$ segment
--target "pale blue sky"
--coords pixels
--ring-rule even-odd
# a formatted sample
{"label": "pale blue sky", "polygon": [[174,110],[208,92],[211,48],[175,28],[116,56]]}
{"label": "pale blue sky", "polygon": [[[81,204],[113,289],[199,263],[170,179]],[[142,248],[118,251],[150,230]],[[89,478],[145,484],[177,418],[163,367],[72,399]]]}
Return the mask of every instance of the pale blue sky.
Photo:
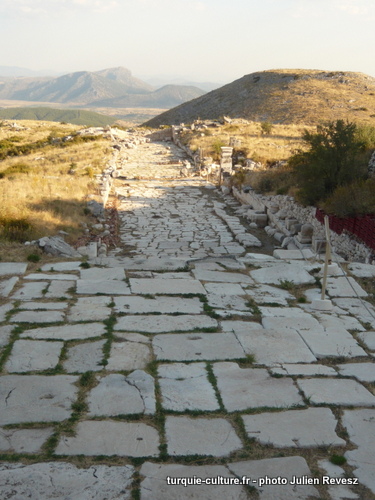
{"label": "pale blue sky", "polygon": [[87,70],[92,71],[118,66],[125,66],[137,77],[163,76],[228,83],[246,74],[269,69],[288,68],[359,71],[375,77],[375,0],[0,0],[0,66],[19,66],[37,70],[45,68],[60,72]]}

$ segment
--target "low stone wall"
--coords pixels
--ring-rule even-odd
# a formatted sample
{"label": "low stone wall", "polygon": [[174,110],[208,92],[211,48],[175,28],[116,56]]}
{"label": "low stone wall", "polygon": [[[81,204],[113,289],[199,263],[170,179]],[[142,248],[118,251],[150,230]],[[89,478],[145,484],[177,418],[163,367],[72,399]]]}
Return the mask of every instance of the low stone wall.
{"label": "low stone wall", "polygon": [[[254,211],[267,215],[267,221],[268,225],[274,228],[286,237],[293,237],[292,233],[288,228],[288,221],[294,219],[301,224],[309,224],[313,227],[315,240],[325,239],[325,232],[324,227],[315,217],[316,207],[304,207],[296,202],[293,197],[280,195],[272,196],[267,196],[255,193],[252,189],[247,192],[241,191],[233,187],[232,191],[234,196],[242,203],[250,206]],[[371,262],[375,260],[375,256],[372,250],[349,233],[345,232],[339,235],[332,231],[330,234],[332,247],[335,252],[350,261]]]}

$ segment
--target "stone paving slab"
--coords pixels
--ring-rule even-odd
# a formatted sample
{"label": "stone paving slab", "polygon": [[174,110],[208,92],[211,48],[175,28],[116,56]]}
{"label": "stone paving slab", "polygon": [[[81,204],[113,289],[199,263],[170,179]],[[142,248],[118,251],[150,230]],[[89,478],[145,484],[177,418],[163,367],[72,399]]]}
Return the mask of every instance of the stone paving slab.
{"label": "stone paving slab", "polygon": [[245,358],[246,354],[234,334],[228,333],[192,333],[190,334],[180,334],[176,335],[170,334],[166,334],[156,335],[153,340],[153,348],[156,359],[163,361],[187,361],[210,360],[231,359]]}
{"label": "stone paving slab", "polygon": [[212,271],[199,269],[195,269],[192,271],[196,279],[203,281],[212,282],[234,283],[245,284],[254,284],[254,282],[248,275],[241,273],[236,273],[221,271]]}
{"label": "stone paving slab", "polygon": [[154,279],[193,279],[193,278],[190,273],[186,272],[168,272],[160,273],[154,272],[156,273],[152,273]]}
{"label": "stone paving slab", "polygon": [[298,379],[297,384],[304,393],[306,397],[312,405],[327,404],[345,406],[364,406],[368,407],[375,406],[375,396],[368,391],[363,385],[353,380],[345,379],[316,378],[312,379]]}
{"label": "stone paving slab", "polygon": [[162,405],[164,409],[180,412],[188,410],[214,411],[219,409],[219,405],[213,388],[207,378],[207,372],[204,363],[193,363],[189,364],[177,363],[163,364],[158,366],[159,383],[162,400]]}
{"label": "stone paving slab", "polygon": [[229,283],[205,283],[204,286],[205,290],[210,294],[230,296],[231,295],[239,296],[248,294],[246,293],[248,292],[244,290],[241,285],[237,284]]}
{"label": "stone paving slab", "polygon": [[30,282],[25,284],[14,293],[13,293],[11,297],[12,299],[27,300],[42,298],[44,297],[44,291],[47,290],[49,283],[48,281],[39,281],[35,282]]}
{"label": "stone paving slab", "polygon": [[335,376],[338,374],[334,368],[328,366],[316,364],[283,364],[279,367],[273,367],[270,369],[271,373],[279,375],[290,376],[328,376]]}
{"label": "stone paving slab", "polygon": [[50,263],[44,264],[41,268],[42,271],[55,271],[59,272],[63,271],[79,271],[83,268],[81,267],[82,263],[81,261],[69,261],[65,262],[60,262]]}
{"label": "stone paving slab", "polygon": [[164,314],[178,313],[189,314],[200,314],[203,310],[203,305],[199,298],[186,298],[162,296],[156,296],[153,298],[138,296],[126,296],[124,297],[118,296],[113,298],[115,303],[114,311],[118,313],[122,313],[124,312],[132,314],[136,313],[141,314],[158,312]]}
{"label": "stone paving slab", "polygon": [[99,384],[91,390],[87,401],[89,406],[88,417],[115,416],[126,414],[155,414],[155,401],[154,378],[142,370],[137,370],[126,376],[119,374],[112,374],[99,378]]}
{"label": "stone paving slab", "polygon": [[71,340],[82,340],[101,336],[106,332],[104,324],[100,323],[87,323],[85,324],[80,324],[57,326],[53,327],[37,328],[25,331],[19,336],[22,338],[43,339],[60,340],[68,341]]}
{"label": "stone paving slab", "polygon": [[20,309],[25,310],[63,310],[67,308],[69,303],[65,302],[53,302],[31,301],[29,302],[22,302],[19,307]]}
{"label": "stone paving slab", "polygon": [[310,408],[306,410],[300,410],[288,411],[273,413],[262,413],[254,415],[242,415],[248,437],[252,438],[264,445],[271,445],[280,448],[286,447],[307,448],[323,446],[345,446],[346,442],[337,436],[335,429],[338,423],[330,409],[326,408]]}
{"label": "stone paving slab", "polygon": [[258,369],[252,368],[242,369],[236,363],[228,362],[218,362],[212,367],[217,380],[217,384],[225,407],[227,411],[239,411],[251,408],[264,407],[287,408],[298,405],[303,405],[303,401],[291,379],[284,378],[278,379],[271,377],[265,369]]}
{"label": "stone paving slab", "polygon": [[10,373],[26,372],[35,371],[40,371],[55,368],[58,363],[63,346],[63,342],[54,342],[26,340],[17,340],[14,344],[9,358],[5,365],[5,369]]}
{"label": "stone paving slab", "polygon": [[11,317],[9,321],[13,323],[23,323],[21,322],[30,323],[35,323],[39,324],[44,323],[56,323],[64,321],[65,316],[65,312],[51,310],[49,311],[22,311],[15,314]]}
{"label": "stone paving slab", "polygon": [[300,266],[298,260],[292,264],[286,264],[275,265],[271,267],[258,269],[250,272],[250,275],[257,283],[272,284],[278,285],[284,281],[290,281],[297,285],[315,284],[315,278],[306,271],[302,263]]}
{"label": "stone paving slab", "polygon": [[0,305],[0,322],[1,322],[5,321],[7,313],[11,310],[13,309],[13,305],[10,303],[5,303],[7,304]]}
{"label": "stone paving slab", "polygon": [[159,333],[177,331],[190,331],[198,329],[211,328],[217,328],[218,324],[216,320],[208,316],[202,315],[181,315],[177,316],[159,315],[127,315],[129,316],[120,317],[115,325],[115,330],[121,330],[137,332],[154,333]]}
{"label": "stone paving slab", "polygon": [[148,345],[149,339],[141,340],[134,340],[130,334],[127,342],[125,337],[123,342],[112,342],[110,354],[106,368],[108,371],[129,371],[137,369],[143,369],[151,360],[151,351]]}
{"label": "stone paving slab", "polygon": [[[312,485],[306,484],[299,485],[295,483],[295,478],[312,477],[312,474],[304,458],[296,456],[289,457],[275,458],[232,463],[227,466],[237,477],[241,477],[245,476],[255,480],[251,485],[257,488],[260,500],[311,500],[320,498],[319,492]],[[259,478],[287,478],[287,484],[260,484]]]}
{"label": "stone paving slab", "polygon": [[89,321],[102,321],[108,318],[111,313],[111,309],[108,306],[111,301],[111,299],[107,297],[99,296],[95,296],[93,297],[79,297],[76,302],[71,308],[67,316],[67,320],[70,322]]}
{"label": "stone paving slab", "polygon": [[338,365],[340,375],[345,376],[353,377],[360,381],[365,382],[371,382],[369,383],[375,382],[375,363],[352,363],[342,364]]}
{"label": "stone paving slab", "polygon": [[348,410],[344,411],[342,422],[348,432],[350,441],[356,446],[356,449],[350,450],[345,453],[348,462],[354,469],[355,476],[358,477],[360,482],[366,486],[375,494],[374,456],[375,442],[375,410],[365,409],[356,409],[354,410]]}
{"label": "stone paving slab", "polygon": [[35,422],[47,422],[62,421],[70,417],[71,413],[71,405],[75,401],[78,389],[74,384],[77,382],[78,378],[74,376],[64,375],[47,376],[37,375],[9,375],[1,377],[0,394],[0,425]]}
{"label": "stone paving slab", "polygon": [[87,269],[81,269],[80,274],[80,278],[83,280],[95,280],[93,281],[102,280],[112,280],[125,281],[125,271],[123,267],[110,267],[104,268],[96,267],[92,267]]}
{"label": "stone paving slab", "polygon": [[358,320],[354,317],[348,315],[338,316],[337,317],[331,314],[319,313],[314,313],[321,325],[325,328],[334,328],[342,330],[354,330],[360,332],[365,330],[365,329]]}
{"label": "stone paving slab", "polygon": [[288,250],[278,249],[274,250],[273,255],[276,259],[291,260],[308,260],[313,258],[314,256],[313,252],[308,248],[304,249],[302,249]]}
{"label": "stone paving slab", "polygon": [[113,280],[85,280],[79,279],[77,282],[77,286],[76,291],[78,294],[91,295],[101,294],[106,295],[130,295],[130,289],[125,281]]}
{"label": "stone paving slab", "polygon": [[146,279],[136,279],[130,278],[130,286],[133,294],[157,294],[172,295],[195,294],[205,294],[206,292],[200,281],[191,279]]}
{"label": "stone paving slab", "polygon": [[24,263],[2,262],[0,264],[0,276],[15,275],[22,275],[26,272],[28,264]]}
{"label": "stone paving slab", "polygon": [[45,295],[44,294],[45,299],[66,297],[71,295],[71,291],[74,290],[75,292],[76,285],[76,281],[56,281],[52,280]]}
{"label": "stone paving slab", "polygon": [[295,297],[285,290],[267,285],[263,285],[254,288],[246,287],[246,293],[254,299],[257,304],[275,303],[279,305],[288,305],[288,300],[294,300]]}
{"label": "stone paving slab", "polygon": [[25,274],[24,279],[29,280],[34,280],[38,281],[43,280],[50,280],[52,279],[58,281],[62,280],[63,281],[67,280],[70,281],[74,281],[78,280],[78,276],[74,274],[61,274],[53,273],[55,274],[37,273],[32,273],[27,275],[26,276]]}
{"label": "stone paving slab", "polygon": [[368,296],[367,292],[351,277],[327,277],[327,292],[330,297],[364,297]]}
{"label": "stone paving slab", "polygon": [[155,457],[159,455],[159,436],[157,431],[154,427],[141,423],[134,423],[107,420],[103,421],[83,421],[78,423],[76,433],[74,437],[66,436],[62,437],[55,451],[56,455],[80,455],[93,456],[97,455],[139,457]]}
{"label": "stone paving slab", "polygon": [[168,416],[166,419],[165,429],[167,444],[168,454],[172,456],[205,455],[220,457],[227,456],[231,453],[242,448],[243,446],[232,425],[226,420],[222,418],[191,418],[183,416]]}
{"label": "stone paving slab", "polygon": [[166,257],[148,257],[138,256],[135,258],[126,258],[122,260],[123,265],[126,270],[156,271],[176,271],[185,267],[186,265],[186,260],[182,259]]}
{"label": "stone paving slab", "polygon": [[375,307],[369,302],[364,299],[348,298],[334,298],[333,301],[338,307],[345,309],[350,313],[355,316],[358,320],[364,323],[369,323],[373,329],[375,327]]}
{"label": "stone paving slab", "polygon": [[227,295],[211,294],[210,292],[207,296],[207,302],[209,306],[219,309],[224,309],[229,312],[236,311],[248,311],[250,314],[250,311],[247,300],[239,296],[233,295]]}
{"label": "stone paving slab", "polygon": [[98,371],[103,369],[103,365],[101,365],[103,358],[103,347],[106,341],[104,340],[93,342],[88,342],[72,346],[67,349],[67,358],[63,363],[64,369],[69,373],[75,373],[73,372],[83,373],[87,371]]}
{"label": "stone paving slab", "polygon": [[[0,451],[4,452],[27,453],[36,453],[40,451],[42,446],[53,433],[55,428],[51,427],[47,427],[45,428],[17,429],[12,429],[0,428]],[[1,486],[1,479],[0,482],[0,491],[2,491]],[[1,471],[1,465],[0,470]],[[1,478],[1,472],[0,473]]]}
{"label": "stone paving slab", "polygon": [[262,323],[265,328],[276,329],[283,335],[291,331],[297,332],[312,352],[316,358],[335,357],[341,356],[349,358],[359,356],[367,356],[366,352],[361,348],[351,334],[344,329],[331,328],[331,327],[324,329],[317,320],[309,315],[304,315],[306,316],[285,318],[281,317],[267,317],[263,318]]}
{"label": "stone paving slab", "polygon": [[348,268],[353,275],[359,278],[368,278],[375,277],[375,266],[371,264],[367,264],[355,262],[349,264]]}
{"label": "stone paving slab", "polygon": [[2,298],[8,297],[17,283],[19,279],[18,277],[12,277],[10,278],[5,280],[1,280],[0,283],[0,297],[4,297]]}
{"label": "stone paving slab", "polygon": [[[217,484],[206,484],[185,486],[181,484],[172,484],[178,478],[191,478],[198,477],[203,479],[212,478],[217,481],[218,477],[235,480],[236,475],[230,472],[227,466],[221,465],[207,465],[201,466],[174,464],[161,464],[145,462],[140,469],[140,473],[144,478],[141,483],[141,500],[216,500],[220,499],[231,500],[247,500],[248,496],[244,488],[238,484],[223,485]],[[171,484],[167,484],[166,477],[170,478]]]}
{"label": "stone paving slab", "polygon": [[255,363],[258,364],[272,366],[277,363],[306,363],[315,362],[316,358],[301,338],[297,331],[291,330],[286,330],[280,331],[276,329],[272,330],[271,329],[259,328],[258,330],[252,329],[248,332],[238,331],[234,330],[237,337],[247,354],[253,354],[255,357]]}
{"label": "stone paving slab", "polygon": [[9,463],[0,464],[0,488],[5,498],[41,500],[61,499],[100,500],[130,500],[134,469],[131,465],[115,466],[97,465],[86,468],[79,468],[74,465],[63,462],[36,463],[35,464]]}
{"label": "stone paving slab", "polygon": [[0,326],[0,348],[3,347],[4,347],[8,344],[13,328],[14,328],[13,325],[6,325],[4,326]]}
{"label": "stone paving slab", "polygon": [[373,331],[369,331],[367,332],[359,333],[358,338],[364,342],[364,343],[370,350],[375,351],[375,332]]}

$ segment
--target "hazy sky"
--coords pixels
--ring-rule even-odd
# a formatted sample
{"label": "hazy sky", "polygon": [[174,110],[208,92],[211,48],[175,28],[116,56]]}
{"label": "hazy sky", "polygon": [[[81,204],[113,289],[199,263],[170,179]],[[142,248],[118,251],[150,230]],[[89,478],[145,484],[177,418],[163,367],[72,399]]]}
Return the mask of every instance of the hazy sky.
{"label": "hazy sky", "polygon": [[84,70],[93,71],[122,65],[131,70],[134,76],[142,77],[157,76],[178,77],[194,80],[227,83],[252,72],[280,68],[298,68],[357,71],[375,76],[375,0],[0,0],[0,65],[25,67],[36,70],[48,69],[60,72],[68,72]]}

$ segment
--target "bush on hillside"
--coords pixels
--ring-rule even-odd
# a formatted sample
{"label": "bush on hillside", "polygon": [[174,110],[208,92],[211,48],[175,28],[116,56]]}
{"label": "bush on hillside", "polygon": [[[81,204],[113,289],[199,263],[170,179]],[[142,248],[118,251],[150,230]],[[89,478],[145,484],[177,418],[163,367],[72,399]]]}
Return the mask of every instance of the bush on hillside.
{"label": "bush on hillside", "polygon": [[343,217],[360,215],[373,214],[375,213],[375,178],[356,181],[348,185],[338,187],[335,192],[321,205],[325,212],[335,214],[336,216]]}
{"label": "bush on hillside", "polygon": [[359,134],[356,124],[339,120],[317,127],[317,133],[305,132],[302,137],[309,148],[307,151],[299,151],[289,159],[289,164],[293,171],[296,184],[298,188],[297,198],[301,203],[314,205],[326,199],[333,194],[337,187],[347,185],[356,180],[363,179],[367,176],[367,169],[368,165],[365,154],[368,144]]}

